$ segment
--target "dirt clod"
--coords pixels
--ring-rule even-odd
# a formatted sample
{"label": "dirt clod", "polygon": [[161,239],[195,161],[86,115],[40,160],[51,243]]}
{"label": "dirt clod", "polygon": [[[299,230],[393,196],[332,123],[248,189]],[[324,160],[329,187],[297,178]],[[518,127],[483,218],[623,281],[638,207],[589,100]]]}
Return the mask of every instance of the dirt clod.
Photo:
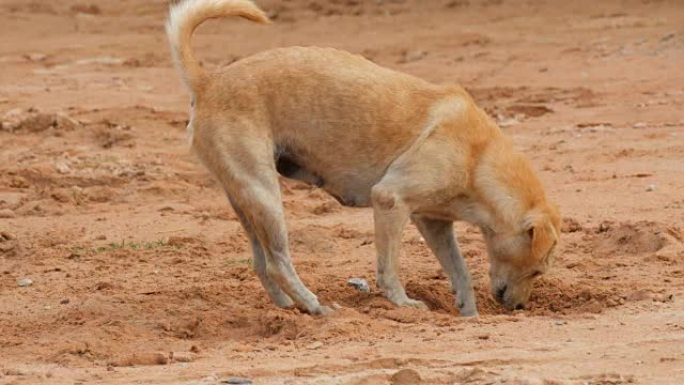
{"label": "dirt clod", "polygon": [[418,372],[412,369],[402,369],[393,374],[390,379],[392,385],[416,385],[420,384],[422,380]]}
{"label": "dirt clod", "polygon": [[598,255],[621,254],[634,254],[655,252],[664,247],[667,243],[667,229],[660,226],[655,223],[642,221],[634,223],[623,223],[612,227],[606,227],[605,230],[601,231],[601,235],[594,240],[593,245],[594,252]]}
{"label": "dirt clod", "polygon": [[169,358],[166,354],[157,352],[142,352],[138,353],[132,353],[118,358],[110,362],[110,365],[116,367],[143,366],[165,365],[169,362]]}
{"label": "dirt clod", "polygon": [[366,280],[362,278],[358,278],[354,277],[356,278],[350,278],[347,282],[347,284],[362,292],[367,293],[371,292],[370,291],[369,285],[367,281],[368,280]]}
{"label": "dirt clod", "polygon": [[231,377],[224,380],[221,380],[221,383],[232,385],[248,385],[253,383],[251,379],[240,377]]}
{"label": "dirt clod", "polygon": [[16,215],[13,210],[7,209],[0,209],[0,218],[12,218],[16,217]]}

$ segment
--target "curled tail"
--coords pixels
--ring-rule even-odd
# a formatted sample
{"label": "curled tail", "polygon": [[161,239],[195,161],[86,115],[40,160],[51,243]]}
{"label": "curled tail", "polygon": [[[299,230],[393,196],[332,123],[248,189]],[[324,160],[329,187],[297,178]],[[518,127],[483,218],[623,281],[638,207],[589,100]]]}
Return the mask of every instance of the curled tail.
{"label": "curled tail", "polygon": [[195,90],[201,81],[205,77],[205,73],[198,61],[194,56],[191,46],[191,37],[196,28],[207,19],[220,17],[237,16],[259,23],[268,23],[270,19],[250,0],[182,0],[171,8],[166,26],[166,30],[175,64],[180,71],[185,82],[191,90]]}

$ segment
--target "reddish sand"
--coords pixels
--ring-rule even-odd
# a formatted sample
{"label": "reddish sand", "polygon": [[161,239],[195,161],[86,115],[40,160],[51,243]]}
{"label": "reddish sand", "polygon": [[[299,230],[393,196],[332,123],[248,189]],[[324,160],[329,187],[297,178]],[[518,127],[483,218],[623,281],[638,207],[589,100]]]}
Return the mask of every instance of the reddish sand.
{"label": "reddish sand", "polygon": [[[251,253],[235,216],[213,180],[188,151],[185,134],[189,98],[171,65],[163,32],[167,0],[85,1],[1,0],[0,11],[0,384],[218,384],[230,377],[246,377],[258,384],[592,384],[684,384],[684,15],[684,4],[678,0],[535,1],[511,0],[259,1],[276,22],[267,28],[238,20],[211,21],[198,30],[194,46],[207,66],[223,65],[263,49],[291,45],[333,46],[362,54],[381,64],[437,82],[460,82],[486,108],[535,164],[551,196],[561,207],[565,224],[560,256],[552,272],[538,282],[529,309],[508,314],[489,297],[486,254],[478,229],[461,223],[456,230],[474,278],[481,316],[477,319],[458,319],[446,279],[414,228],[405,231],[402,277],[410,294],[428,303],[431,311],[395,308],[375,289],[371,210],[343,208],[321,191],[284,180],[283,189],[296,267],[306,284],[327,304],[340,307],[329,317],[314,317],[271,305],[250,267]],[[365,295],[346,285],[350,277],[368,278],[372,292]],[[21,288],[17,281],[26,278],[33,284]]]}

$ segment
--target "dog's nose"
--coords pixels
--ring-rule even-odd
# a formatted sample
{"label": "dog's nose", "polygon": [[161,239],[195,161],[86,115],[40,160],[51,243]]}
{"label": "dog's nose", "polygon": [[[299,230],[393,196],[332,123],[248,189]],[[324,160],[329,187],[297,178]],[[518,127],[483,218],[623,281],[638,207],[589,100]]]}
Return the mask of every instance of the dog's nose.
{"label": "dog's nose", "polygon": [[505,286],[499,287],[496,291],[496,300],[501,303],[503,302],[505,293],[507,289],[507,285],[503,285]]}
{"label": "dog's nose", "polygon": [[515,306],[514,309],[517,310],[524,310],[524,306],[523,304],[519,304]]}

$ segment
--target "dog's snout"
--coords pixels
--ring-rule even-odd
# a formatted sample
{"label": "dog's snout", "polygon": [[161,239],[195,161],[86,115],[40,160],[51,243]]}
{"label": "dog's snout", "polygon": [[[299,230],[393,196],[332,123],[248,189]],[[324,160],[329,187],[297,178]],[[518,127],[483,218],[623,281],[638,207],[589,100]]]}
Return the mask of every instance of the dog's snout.
{"label": "dog's snout", "polygon": [[504,300],[504,296],[507,289],[507,285],[504,285],[496,289],[496,298],[498,302],[502,303]]}

